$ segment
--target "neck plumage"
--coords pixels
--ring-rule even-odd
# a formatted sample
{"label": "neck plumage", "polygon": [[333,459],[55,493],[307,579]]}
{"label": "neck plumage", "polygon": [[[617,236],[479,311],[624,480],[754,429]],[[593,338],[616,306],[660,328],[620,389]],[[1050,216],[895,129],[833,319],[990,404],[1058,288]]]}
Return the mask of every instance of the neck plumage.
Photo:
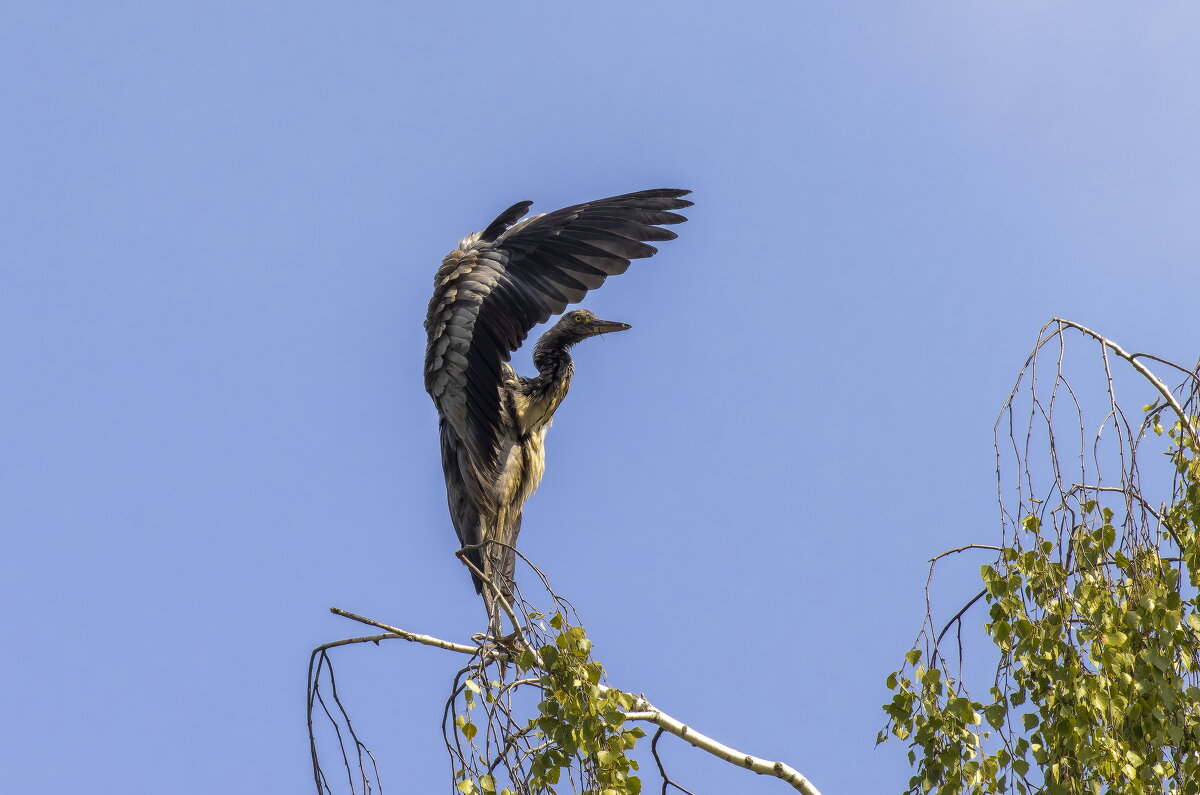
{"label": "neck plumage", "polygon": [[574,371],[573,362],[568,352],[569,348],[578,340],[568,338],[553,328],[541,337],[534,348],[533,362],[538,371],[538,376],[527,381],[527,393],[532,400],[539,402],[545,401],[550,404],[544,408],[551,414],[566,394]]}

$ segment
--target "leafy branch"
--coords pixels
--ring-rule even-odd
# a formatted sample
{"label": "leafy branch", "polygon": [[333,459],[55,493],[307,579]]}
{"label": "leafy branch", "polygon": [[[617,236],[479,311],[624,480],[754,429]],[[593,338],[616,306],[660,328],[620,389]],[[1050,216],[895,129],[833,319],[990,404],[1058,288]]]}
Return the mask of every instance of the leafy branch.
{"label": "leafy branch", "polygon": [[[688,792],[669,777],[658,754],[657,742],[663,733],[671,734],[706,752],[752,772],[779,778],[804,795],[820,795],[815,786],[790,765],[756,757],[725,745],[657,708],[647,698],[606,685],[603,666],[591,656],[592,646],[582,627],[567,620],[574,613],[566,602],[555,597],[557,609],[547,616],[518,599],[512,613],[521,613],[519,639],[498,643],[479,635],[473,644],[458,643],[396,627],[334,607],[331,613],[384,631],[380,634],[345,639],[317,646],[310,657],[308,723],[317,795],[333,795],[319,758],[314,721],[322,715],[334,728],[350,792],[368,794],[379,789],[377,768],[336,695],[329,650],[343,646],[402,640],[468,656],[468,662],[455,677],[443,720],[443,733],[452,759],[454,789],[463,795],[539,795],[567,791],[612,795],[638,795],[642,788],[637,761],[628,755],[646,733],[634,723],[656,725],[652,751],[665,792],[668,786]],[[328,709],[322,685],[327,681],[336,709]],[[536,693],[533,706],[521,693]]]}

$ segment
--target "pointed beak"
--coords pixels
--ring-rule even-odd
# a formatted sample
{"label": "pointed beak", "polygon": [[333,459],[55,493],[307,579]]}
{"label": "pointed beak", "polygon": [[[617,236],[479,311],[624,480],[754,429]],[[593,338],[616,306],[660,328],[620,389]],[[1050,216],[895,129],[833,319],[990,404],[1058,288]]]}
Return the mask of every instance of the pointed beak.
{"label": "pointed beak", "polygon": [[601,320],[597,320],[588,324],[590,333],[596,335],[631,329],[631,325],[626,323]]}

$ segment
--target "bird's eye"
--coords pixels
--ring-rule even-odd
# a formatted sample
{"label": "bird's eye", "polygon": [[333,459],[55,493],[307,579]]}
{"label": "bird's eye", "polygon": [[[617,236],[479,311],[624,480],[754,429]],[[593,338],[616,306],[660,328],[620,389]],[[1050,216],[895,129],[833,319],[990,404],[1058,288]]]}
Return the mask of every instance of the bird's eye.
{"label": "bird's eye", "polygon": [[585,316],[581,314],[577,314],[574,318],[576,323],[582,323],[586,320]]}

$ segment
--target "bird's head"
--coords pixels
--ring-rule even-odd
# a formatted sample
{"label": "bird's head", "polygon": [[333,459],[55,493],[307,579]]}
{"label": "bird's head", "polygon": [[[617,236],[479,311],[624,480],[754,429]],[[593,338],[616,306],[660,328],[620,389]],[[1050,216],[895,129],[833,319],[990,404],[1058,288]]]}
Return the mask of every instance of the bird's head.
{"label": "bird's head", "polygon": [[553,328],[563,339],[567,340],[572,344],[592,336],[618,331],[628,330],[632,327],[626,323],[601,320],[592,312],[582,309],[575,309],[563,315]]}

